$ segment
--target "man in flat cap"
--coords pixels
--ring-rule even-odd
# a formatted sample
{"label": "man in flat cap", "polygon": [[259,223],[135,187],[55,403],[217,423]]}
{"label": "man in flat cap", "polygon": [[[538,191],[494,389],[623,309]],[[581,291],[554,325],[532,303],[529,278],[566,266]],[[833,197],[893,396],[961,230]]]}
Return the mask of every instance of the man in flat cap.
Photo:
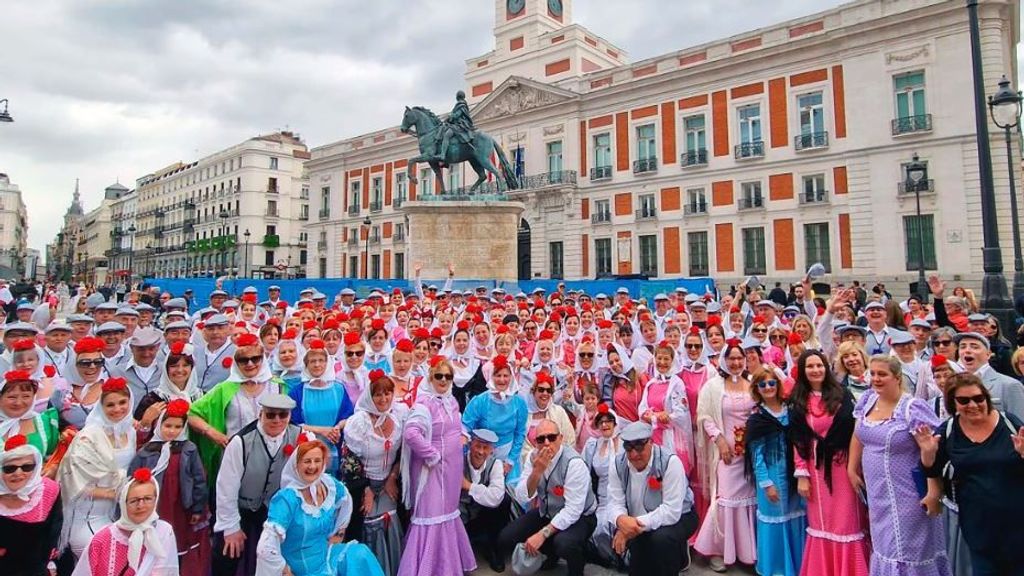
{"label": "man in flat cap", "polygon": [[482,543],[491,569],[498,573],[503,572],[505,567],[504,558],[496,553],[497,538],[502,528],[508,524],[510,511],[511,499],[506,494],[503,462],[494,457],[494,448],[498,441],[498,437],[493,431],[486,429],[476,429],[472,431],[469,450],[465,457],[464,473],[460,503],[460,513],[470,538],[477,536]]}

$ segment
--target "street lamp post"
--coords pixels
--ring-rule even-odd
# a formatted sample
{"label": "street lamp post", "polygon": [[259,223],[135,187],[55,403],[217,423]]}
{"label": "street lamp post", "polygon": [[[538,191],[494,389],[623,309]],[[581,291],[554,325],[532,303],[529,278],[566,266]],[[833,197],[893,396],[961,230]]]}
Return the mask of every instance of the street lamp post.
{"label": "street lamp post", "polygon": [[134,262],[133,256],[134,240],[134,235],[137,230],[133,223],[127,230],[129,234],[128,259],[128,264],[127,268],[129,273],[128,284],[129,290],[132,287],[134,278],[134,270],[133,266]]}
{"label": "street lamp post", "polygon": [[0,113],[0,123],[11,123],[14,121],[13,117],[9,114],[8,109],[8,99],[4,98],[5,99],[0,99],[0,101],[3,105],[3,109]]}
{"label": "street lamp post", "polygon": [[1012,303],[1009,299],[1003,266],[996,213],[996,207],[986,104],[978,11],[978,0],[967,0],[966,5],[968,11],[972,61],[977,146],[978,152],[982,215],[983,245],[983,264],[982,307],[998,319],[1005,333],[1012,333],[1015,323]]}
{"label": "street lamp post", "polygon": [[227,228],[227,220],[230,216],[229,212],[225,209],[222,209],[218,215],[222,222],[221,237],[221,245],[220,270],[217,275],[222,275],[226,268],[226,257],[227,251],[223,244]]}
{"label": "street lamp post", "polygon": [[1024,259],[1022,255],[1015,183],[1015,168],[1011,130],[1020,124],[1022,102],[1024,97],[1020,91],[1014,91],[1011,87],[1011,83],[1007,76],[1003,75],[996,94],[988,98],[989,111],[995,125],[1004,130],[1007,155],[1011,212],[1011,218],[1014,254],[1014,276],[1012,293],[1015,303],[1024,293]]}
{"label": "street lamp post", "polygon": [[915,153],[910,164],[906,168],[907,180],[905,184],[907,188],[914,191],[916,203],[916,217],[919,255],[918,264],[918,292],[923,305],[928,302],[928,289],[925,277],[925,245],[923,231],[920,196],[922,188],[927,186],[927,166],[919,160],[919,156]]}
{"label": "street lamp post", "polygon": [[146,260],[144,268],[146,276],[151,276],[152,268],[152,242],[147,242],[146,247]]}
{"label": "street lamp post", "polygon": [[249,258],[249,244],[251,233],[247,228],[244,233],[245,243],[244,241],[245,252],[243,260],[243,277],[248,278],[249,274],[249,266],[248,262]]}
{"label": "street lamp post", "polygon": [[366,237],[364,255],[364,279],[369,279],[369,241],[372,222],[369,216],[367,216],[362,223],[366,228]]}

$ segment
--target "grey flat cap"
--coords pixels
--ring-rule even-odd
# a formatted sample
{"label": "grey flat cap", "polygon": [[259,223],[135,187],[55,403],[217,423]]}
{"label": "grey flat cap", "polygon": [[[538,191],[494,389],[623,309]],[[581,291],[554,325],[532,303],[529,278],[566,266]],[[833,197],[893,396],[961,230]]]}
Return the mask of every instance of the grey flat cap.
{"label": "grey flat cap", "polygon": [[649,423],[638,421],[637,422],[633,422],[624,427],[620,435],[621,439],[624,441],[634,441],[643,440],[651,438],[653,431]]}
{"label": "grey flat cap", "polygon": [[98,335],[103,333],[114,332],[125,332],[126,330],[125,326],[117,322],[111,322],[107,322],[98,327],[95,332]]}
{"label": "grey flat cap", "polygon": [[229,321],[225,315],[221,314],[215,314],[204,321],[205,327],[228,325]]}
{"label": "grey flat cap", "polygon": [[283,394],[268,394],[259,399],[259,403],[261,407],[266,409],[287,410],[293,410],[296,406],[296,402],[288,396]]}
{"label": "grey flat cap", "polygon": [[499,441],[497,434],[490,430],[482,428],[472,430],[473,437],[482,441],[486,442],[490,444],[495,444]]}
{"label": "grey flat cap", "polygon": [[157,329],[150,327],[146,327],[135,330],[129,341],[130,346],[144,347],[160,345],[163,341],[163,334]]}

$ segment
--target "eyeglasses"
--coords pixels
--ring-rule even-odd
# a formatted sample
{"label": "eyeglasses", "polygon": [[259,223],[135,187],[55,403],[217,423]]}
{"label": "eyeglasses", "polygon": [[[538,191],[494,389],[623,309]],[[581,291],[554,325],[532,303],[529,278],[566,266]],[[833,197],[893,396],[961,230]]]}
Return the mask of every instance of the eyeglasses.
{"label": "eyeglasses", "polygon": [[440,348],[442,344],[438,341],[430,341],[428,344],[430,348]]}
{"label": "eyeglasses", "polygon": [[769,388],[773,388],[777,387],[778,383],[776,380],[768,379],[770,380],[764,380],[758,383],[758,387],[762,389]]}
{"label": "eyeglasses", "polygon": [[595,354],[591,352],[580,352],[579,355],[582,358],[592,358],[596,355]]}
{"label": "eyeglasses", "polygon": [[83,360],[77,360],[75,365],[84,368],[93,367],[100,367],[104,365],[105,361],[102,359],[98,359],[90,360],[87,359]]}
{"label": "eyeglasses", "polygon": [[356,351],[346,351],[345,353],[346,357],[352,358],[353,357],[361,357],[365,354],[365,350],[358,350]]}
{"label": "eyeglasses", "polygon": [[290,413],[289,411],[281,410],[264,410],[263,415],[269,420],[275,420],[284,419],[289,417]]}
{"label": "eyeglasses", "polygon": [[689,350],[699,350],[703,348],[703,344],[685,344],[685,348]]}
{"label": "eyeglasses", "polygon": [[553,393],[553,389],[549,387],[537,387],[536,389],[535,387],[535,392],[539,394],[551,394]]}
{"label": "eyeglasses", "polygon": [[138,507],[144,505],[149,505],[153,504],[156,500],[156,498],[152,496],[148,496],[146,497],[141,497],[129,499],[127,501],[127,505],[130,507]]}
{"label": "eyeglasses", "polygon": [[257,355],[255,356],[235,358],[239,364],[249,364],[254,365],[262,363],[263,359],[263,355]]}
{"label": "eyeglasses", "polygon": [[950,346],[954,343],[953,342],[950,338],[949,340],[937,340],[933,343],[937,346]]}
{"label": "eyeglasses", "polygon": [[36,468],[36,464],[33,462],[20,465],[4,465],[2,468],[2,472],[5,474],[13,474],[19,470],[26,473],[32,472]]}
{"label": "eyeglasses", "polygon": [[979,405],[987,405],[986,397],[981,394],[973,396],[954,396],[955,402],[962,406],[967,406],[973,403]]}
{"label": "eyeglasses", "polygon": [[623,442],[623,447],[624,451],[629,452],[638,452],[644,449],[650,439],[640,439],[642,440],[628,441]]}
{"label": "eyeglasses", "polygon": [[775,334],[777,335],[772,335],[768,338],[773,341],[783,341],[787,340],[787,336],[784,334]]}
{"label": "eyeglasses", "polygon": [[768,331],[768,330],[764,328],[754,328],[753,330],[752,328],[752,333],[761,333],[761,334],[769,332]]}
{"label": "eyeglasses", "polygon": [[553,434],[541,435],[536,435],[534,443],[538,445],[545,444],[554,443],[558,441],[559,437],[559,433],[551,433]]}
{"label": "eyeglasses", "polygon": [[439,381],[444,380],[453,381],[454,377],[454,374],[448,373],[449,374],[439,373],[433,374],[433,379]]}

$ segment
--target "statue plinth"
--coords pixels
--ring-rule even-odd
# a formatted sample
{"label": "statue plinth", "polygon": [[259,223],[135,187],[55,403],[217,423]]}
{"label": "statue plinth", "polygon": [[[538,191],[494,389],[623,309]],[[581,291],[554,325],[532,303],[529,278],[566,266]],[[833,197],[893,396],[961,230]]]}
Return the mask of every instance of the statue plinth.
{"label": "statue plinth", "polygon": [[448,262],[454,263],[458,278],[488,280],[515,281],[518,276],[517,263],[518,229],[524,206],[521,202],[497,201],[414,201],[403,203],[402,210],[408,217],[409,242],[407,265],[411,269],[417,263],[422,263],[422,278],[446,278]]}

